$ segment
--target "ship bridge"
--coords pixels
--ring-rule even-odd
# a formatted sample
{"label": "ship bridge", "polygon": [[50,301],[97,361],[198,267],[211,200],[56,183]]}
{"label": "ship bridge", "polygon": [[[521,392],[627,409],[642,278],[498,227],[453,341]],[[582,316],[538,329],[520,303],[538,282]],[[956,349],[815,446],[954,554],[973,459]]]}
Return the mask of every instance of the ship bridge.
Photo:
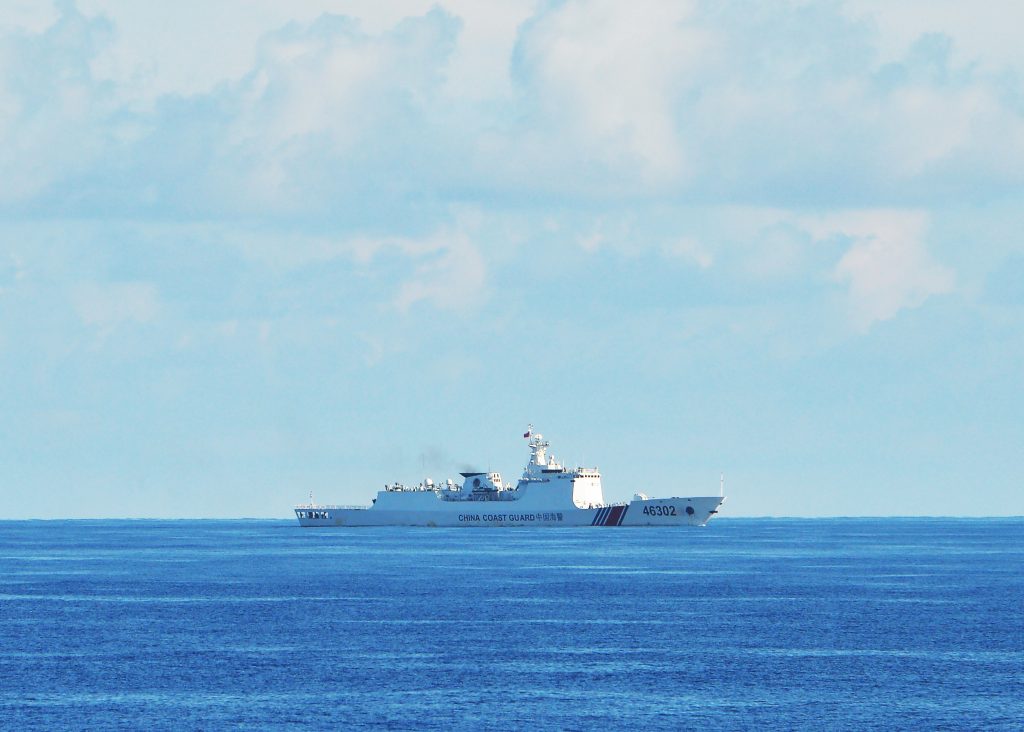
{"label": "ship bridge", "polygon": [[520,489],[535,483],[552,483],[556,486],[569,485],[571,489],[573,503],[580,508],[605,505],[599,469],[578,467],[570,470],[549,453],[550,444],[541,433],[534,433],[531,424],[524,436],[528,439],[531,455],[518,485]]}

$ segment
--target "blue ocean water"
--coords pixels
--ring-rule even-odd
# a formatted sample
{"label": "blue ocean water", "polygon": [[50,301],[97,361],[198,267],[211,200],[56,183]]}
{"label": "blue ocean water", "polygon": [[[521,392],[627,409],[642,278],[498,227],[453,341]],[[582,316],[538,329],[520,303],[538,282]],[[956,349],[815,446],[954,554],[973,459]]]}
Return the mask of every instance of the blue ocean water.
{"label": "blue ocean water", "polygon": [[241,729],[286,726],[302,729],[767,729],[1024,729],[1024,520],[891,519],[765,520],[718,519],[703,529],[300,529],[291,521],[102,521],[0,522],[0,725],[5,729]]}

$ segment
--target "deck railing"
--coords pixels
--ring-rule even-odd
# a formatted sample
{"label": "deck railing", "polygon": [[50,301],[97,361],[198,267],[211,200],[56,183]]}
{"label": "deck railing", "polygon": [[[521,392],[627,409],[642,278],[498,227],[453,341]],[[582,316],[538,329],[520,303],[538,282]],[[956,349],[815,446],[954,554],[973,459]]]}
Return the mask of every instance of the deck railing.
{"label": "deck railing", "polygon": [[295,506],[295,510],[318,510],[325,509],[330,510],[335,509],[356,510],[358,509],[365,510],[370,507],[363,505],[350,505],[306,504],[299,504]]}

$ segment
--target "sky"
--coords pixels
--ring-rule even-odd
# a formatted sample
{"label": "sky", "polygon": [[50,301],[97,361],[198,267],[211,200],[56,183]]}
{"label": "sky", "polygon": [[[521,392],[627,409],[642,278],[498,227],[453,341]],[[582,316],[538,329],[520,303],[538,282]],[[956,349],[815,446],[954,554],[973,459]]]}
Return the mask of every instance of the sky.
{"label": "sky", "polygon": [[1024,44],[1024,4],[1013,0],[833,0],[631,2],[234,0],[139,3],[132,0],[6,0],[0,8],[0,517],[287,517],[297,502],[366,503],[384,483],[442,479],[472,467],[517,477],[529,456],[522,434],[531,422],[565,463],[600,467],[607,498],[716,494],[724,472],[728,498],[722,516],[1024,515]]}

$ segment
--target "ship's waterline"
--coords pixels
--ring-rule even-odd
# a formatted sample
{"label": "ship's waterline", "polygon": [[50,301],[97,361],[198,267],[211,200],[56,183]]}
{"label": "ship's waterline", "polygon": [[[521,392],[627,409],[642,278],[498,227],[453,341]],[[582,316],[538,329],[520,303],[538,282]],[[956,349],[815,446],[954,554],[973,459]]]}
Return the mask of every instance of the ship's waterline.
{"label": "ship's waterline", "polygon": [[725,499],[724,495],[652,498],[638,491],[629,503],[607,503],[604,499],[600,472],[595,468],[567,468],[549,454],[550,443],[540,434],[534,434],[531,426],[523,436],[529,440],[530,460],[516,485],[505,484],[498,472],[463,472],[461,485],[450,479],[439,485],[428,479],[414,488],[395,483],[384,487],[369,506],[346,506],[317,504],[313,501],[294,507],[300,525],[307,527],[353,526],[602,526],[702,526],[715,515]]}

